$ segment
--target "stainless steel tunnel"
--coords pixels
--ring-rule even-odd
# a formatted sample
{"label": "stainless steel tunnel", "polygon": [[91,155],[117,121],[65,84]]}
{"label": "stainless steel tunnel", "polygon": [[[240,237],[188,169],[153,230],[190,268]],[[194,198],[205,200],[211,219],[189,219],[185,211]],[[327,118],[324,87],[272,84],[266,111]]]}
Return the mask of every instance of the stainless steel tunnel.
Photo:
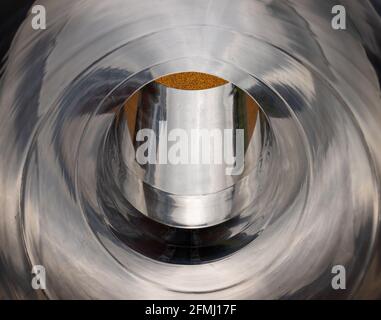
{"label": "stainless steel tunnel", "polygon": [[[284,0],[143,0],[40,0],[48,15],[46,31],[31,28],[32,13],[28,15],[14,38],[0,83],[0,298],[13,299],[329,299],[381,298],[380,255],[381,95],[380,85],[381,19],[373,1],[340,0],[346,11],[346,30],[332,29],[332,9],[337,1]],[[169,87],[158,80],[163,77],[194,72],[224,80],[217,86],[193,90]],[[34,265],[45,266],[47,287],[41,291],[31,289],[31,271]],[[339,265],[346,269],[346,290],[335,290],[332,286],[333,268]],[[192,140],[192,132],[213,131],[211,148],[202,149],[199,136]]]}

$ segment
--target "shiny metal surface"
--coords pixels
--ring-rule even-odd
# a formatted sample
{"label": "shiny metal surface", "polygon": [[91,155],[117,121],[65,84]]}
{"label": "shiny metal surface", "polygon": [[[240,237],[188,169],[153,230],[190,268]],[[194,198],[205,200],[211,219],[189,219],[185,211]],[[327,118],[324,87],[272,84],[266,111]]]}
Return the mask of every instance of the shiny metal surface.
{"label": "shiny metal surface", "polygon": [[[6,298],[26,298],[209,299],[348,298],[381,297],[379,215],[381,154],[380,150],[381,122],[380,84],[376,66],[380,55],[380,18],[369,1],[341,0],[348,12],[348,30],[336,31],[331,28],[331,9],[335,1],[294,0],[284,1],[225,0],[161,1],[110,0],[106,1],[83,0],[39,1],[46,6],[49,17],[47,30],[36,32],[30,28],[30,17],[26,20],[13,42],[0,90],[0,290]],[[254,98],[260,107],[260,151],[250,174],[241,179],[239,187],[242,210],[233,219],[205,228],[188,229],[165,225],[148,218],[126,200],[130,197],[120,185],[124,178],[117,146],[123,136],[116,128],[116,115],[120,113],[126,100],[151,81],[167,73],[197,71],[213,74],[228,80]],[[30,271],[35,264],[46,266],[47,288],[43,294],[30,288]],[[347,269],[347,291],[333,291],[331,267],[340,264]],[[231,182],[222,180],[210,186],[210,191],[229,186]],[[165,179],[153,182],[170,190],[174,186]],[[185,186],[183,192],[193,191]]]}
{"label": "shiny metal surface", "polygon": [[[241,213],[255,199],[255,176],[252,172],[257,162],[261,150],[260,123],[256,127],[254,136],[248,117],[256,114],[255,105],[248,104],[249,96],[231,84],[205,90],[182,90],[169,88],[154,82],[141,89],[139,101],[131,113],[126,107],[125,115],[120,115],[117,127],[119,139],[110,139],[114,141],[120,140],[119,149],[115,154],[122,154],[125,174],[118,173],[115,179],[122,176],[121,187],[126,199],[142,213],[158,221],[169,225],[186,228],[197,228],[211,226],[225,221]],[[143,147],[144,151],[154,150],[155,154],[146,156],[152,163],[141,164],[137,159],[142,152],[138,149]],[[177,150],[176,162],[172,163],[168,157],[174,154],[167,150]],[[146,145],[156,144],[150,150]],[[245,150],[245,136],[247,141]]]}

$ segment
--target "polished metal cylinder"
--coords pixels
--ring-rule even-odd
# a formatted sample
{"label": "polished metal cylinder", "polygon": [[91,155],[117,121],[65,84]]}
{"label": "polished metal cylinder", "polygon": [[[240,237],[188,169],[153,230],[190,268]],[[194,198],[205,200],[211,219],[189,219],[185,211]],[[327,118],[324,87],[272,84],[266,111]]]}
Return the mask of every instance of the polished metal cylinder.
{"label": "polished metal cylinder", "polygon": [[249,168],[253,168],[259,148],[260,126],[256,126],[256,133],[252,139],[257,111],[251,103],[252,99],[247,94],[230,83],[213,88],[202,90],[185,90],[170,88],[153,81],[137,93],[136,105],[127,104],[126,114],[127,120],[119,126],[121,133],[121,149],[127,169],[123,184],[126,198],[142,213],[165,224],[188,228],[199,228],[221,223],[242,211],[247,203],[251,201],[254,194],[242,194],[235,184],[251,171],[245,169],[245,157]]}
{"label": "polished metal cylinder", "polygon": [[[239,0],[143,0],[38,0],[48,14],[48,30],[33,30],[33,14],[29,15],[14,38],[0,82],[0,298],[97,299],[318,299],[381,298],[381,240],[381,172],[380,15],[375,1],[340,0],[347,13],[346,30],[332,29],[333,10],[338,1],[293,0],[285,1]],[[166,121],[166,129],[244,129],[244,171],[238,175],[225,175],[224,165],[153,164],[137,161],[138,150],[146,142],[136,138],[143,128],[155,132],[157,146],[167,142],[159,136],[161,121]],[[166,75],[195,71],[219,76],[242,89],[241,93],[231,84],[200,92],[178,91],[159,86],[155,81]],[[31,271],[34,266],[45,266],[47,290],[39,291],[31,289]],[[242,91],[254,99],[262,109],[255,125],[249,123],[254,117],[239,104]],[[332,285],[337,265],[345,268],[346,290],[336,290]],[[169,146],[176,146],[176,141],[169,141]]]}

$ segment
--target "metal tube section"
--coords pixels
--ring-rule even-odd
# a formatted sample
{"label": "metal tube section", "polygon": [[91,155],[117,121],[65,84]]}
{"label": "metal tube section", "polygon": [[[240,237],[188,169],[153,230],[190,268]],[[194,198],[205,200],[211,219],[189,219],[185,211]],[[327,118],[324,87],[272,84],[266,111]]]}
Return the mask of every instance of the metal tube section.
{"label": "metal tube section", "polygon": [[[380,17],[376,10],[377,1],[329,0],[292,0],[288,1],[232,0],[204,1],[142,0],[38,0],[48,14],[48,30],[35,30],[30,26],[36,15],[29,14],[18,31],[6,59],[0,83],[0,299],[228,299],[357,299],[381,298],[381,124],[380,62],[381,58]],[[226,175],[223,165],[139,163],[136,156],[145,142],[136,139],[140,129],[153,129],[158,147],[169,140],[158,135],[161,121],[165,121],[168,134],[173,129],[244,128],[245,144],[244,171],[239,175]],[[199,92],[168,89],[154,82],[164,76],[193,71],[216,75],[233,83],[257,101],[261,108],[260,123],[250,124],[251,116],[240,100],[251,100],[231,84]],[[332,30],[333,8],[339,1],[346,8],[347,30]],[[47,290],[31,290],[32,266],[46,267]],[[342,275],[346,280],[344,291],[332,286]]]}
{"label": "metal tube section", "polygon": [[230,83],[214,88],[202,90],[183,90],[171,88],[152,82],[135,95],[135,106],[128,104],[125,116],[119,126],[122,155],[126,166],[127,174],[122,184],[127,200],[137,209],[149,217],[167,225],[186,228],[197,228],[210,226],[223,222],[237,214],[252,200],[254,193],[240,192],[236,185],[255,165],[260,144],[259,125],[255,126],[256,112],[251,104],[252,100],[248,95]]}

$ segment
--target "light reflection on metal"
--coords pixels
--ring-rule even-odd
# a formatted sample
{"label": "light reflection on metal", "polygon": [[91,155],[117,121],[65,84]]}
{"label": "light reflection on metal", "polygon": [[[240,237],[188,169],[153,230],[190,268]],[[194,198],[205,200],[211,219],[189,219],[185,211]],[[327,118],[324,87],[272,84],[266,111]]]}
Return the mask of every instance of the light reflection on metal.
{"label": "light reflection on metal", "polygon": [[[380,240],[378,236],[381,162],[380,142],[381,128],[380,88],[376,65],[380,58],[380,19],[368,1],[341,0],[350,18],[346,31],[331,29],[331,9],[335,1],[296,0],[284,1],[224,0],[209,1],[147,0],[143,1],[125,0],[50,0],[39,2],[47,7],[48,25],[42,32],[32,30],[29,17],[15,38],[1,85],[0,100],[0,289],[6,297],[17,298],[41,297],[39,292],[31,292],[30,271],[33,265],[43,265],[46,271],[46,298],[214,298],[321,298],[379,297]],[[250,172],[239,179],[238,210],[227,210],[222,200],[222,218],[234,211],[234,217],[220,224],[214,217],[202,228],[182,228],[175,224],[165,225],[150,218],[153,208],[143,214],[130,202],[139,198],[149,203],[152,199],[143,197],[144,189],[120,188],[129,177],[118,145],[128,131],[119,126],[126,101],[136,92],[157,78],[173,72],[197,71],[216,75],[227,80],[256,100],[261,109],[258,123],[259,153]],[[334,292],[331,285],[333,265],[343,265],[347,273],[347,290]],[[224,177],[217,185],[208,184],[212,191],[238,187]],[[149,184],[169,188],[166,180],[148,179]]]}

